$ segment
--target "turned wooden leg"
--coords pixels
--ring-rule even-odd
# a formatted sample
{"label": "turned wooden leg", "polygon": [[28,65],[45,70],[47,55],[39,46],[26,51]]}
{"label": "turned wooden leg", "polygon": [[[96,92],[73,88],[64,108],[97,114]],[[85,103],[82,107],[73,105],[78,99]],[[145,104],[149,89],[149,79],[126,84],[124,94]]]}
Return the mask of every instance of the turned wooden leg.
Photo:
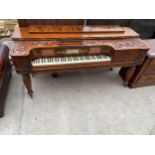
{"label": "turned wooden leg", "polygon": [[124,85],[127,86],[128,86],[129,82],[133,75],[135,71],[136,67],[135,66],[133,67],[129,67],[127,70],[126,75],[124,81]]}
{"label": "turned wooden leg", "polygon": [[33,92],[32,89],[31,78],[29,73],[24,74],[26,73],[22,74],[23,81],[27,89],[29,95],[32,97]]}

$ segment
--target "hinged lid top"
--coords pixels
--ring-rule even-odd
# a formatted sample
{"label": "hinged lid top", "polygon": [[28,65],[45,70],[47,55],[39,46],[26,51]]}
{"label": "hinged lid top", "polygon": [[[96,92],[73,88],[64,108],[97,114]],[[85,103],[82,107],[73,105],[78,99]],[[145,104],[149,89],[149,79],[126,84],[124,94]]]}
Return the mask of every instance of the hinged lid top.
{"label": "hinged lid top", "polygon": [[130,28],[126,27],[112,26],[71,26],[67,25],[59,26],[51,26],[47,25],[45,26],[40,26],[20,27],[16,27],[16,28],[12,36],[12,39],[15,40],[81,40],[86,39],[84,40],[97,39],[108,39],[127,38],[135,38],[139,37],[139,34],[138,34]]}

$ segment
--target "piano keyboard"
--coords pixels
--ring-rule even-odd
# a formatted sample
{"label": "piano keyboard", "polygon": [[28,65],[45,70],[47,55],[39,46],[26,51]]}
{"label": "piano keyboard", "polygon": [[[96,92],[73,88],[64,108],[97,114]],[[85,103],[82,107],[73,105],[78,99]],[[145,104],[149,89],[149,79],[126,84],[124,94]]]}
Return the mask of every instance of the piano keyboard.
{"label": "piano keyboard", "polygon": [[41,66],[56,65],[74,64],[86,63],[99,62],[111,61],[111,57],[104,55],[90,55],[86,56],[73,56],[61,57],[45,58],[35,59],[37,60],[32,61],[32,66]]}

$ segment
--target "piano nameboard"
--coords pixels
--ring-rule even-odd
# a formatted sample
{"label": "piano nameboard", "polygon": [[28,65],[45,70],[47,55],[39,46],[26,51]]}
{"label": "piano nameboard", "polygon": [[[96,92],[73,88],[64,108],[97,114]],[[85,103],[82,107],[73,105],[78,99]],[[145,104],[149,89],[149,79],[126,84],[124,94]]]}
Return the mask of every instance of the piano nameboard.
{"label": "piano nameboard", "polygon": [[[84,28],[85,30],[77,30],[77,26],[59,26],[62,29],[58,31],[58,26],[51,26],[50,25],[49,30],[46,30],[46,27],[44,26],[40,27],[32,27],[32,30],[31,27],[16,27],[14,32],[12,36],[12,40],[17,41],[22,40],[26,41],[27,40],[50,40],[73,40],[86,40],[99,39],[99,40],[103,39],[107,39],[122,38],[120,39],[129,38],[138,38],[139,36],[139,34],[138,34],[130,28],[126,27],[112,26],[95,26],[93,27],[87,26]],[[52,31],[53,31],[54,29],[55,33],[47,33],[47,31]],[[39,31],[41,32],[41,31],[45,33],[39,33]],[[81,29],[83,27],[82,25]],[[74,32],[71,31],[75,30],[74,31]],[[31,32],[33,31],[34,33]]]}

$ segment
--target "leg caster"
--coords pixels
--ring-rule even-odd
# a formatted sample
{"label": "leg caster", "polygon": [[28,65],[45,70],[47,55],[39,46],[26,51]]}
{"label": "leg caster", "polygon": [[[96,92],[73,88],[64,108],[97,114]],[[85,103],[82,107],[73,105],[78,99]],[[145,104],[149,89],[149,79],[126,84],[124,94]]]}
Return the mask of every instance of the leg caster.
{"label": "leg caster", "polygon": [[33,91],[28,91],[28,94],[32,99],[33,95]]}
{"label": "leg caster", "polygon": [[109,70],[112,71],[113,71],[113,70],[112,66]]}
{"label": "leg caster", "polygon": [[55,79],[56,78],[58,77],[58,73],[52,73],[52,75]]}
{"label": "leg caster", "polygon": [[0,110],[0,117],[3,117],[4,115],[4,110]]}

